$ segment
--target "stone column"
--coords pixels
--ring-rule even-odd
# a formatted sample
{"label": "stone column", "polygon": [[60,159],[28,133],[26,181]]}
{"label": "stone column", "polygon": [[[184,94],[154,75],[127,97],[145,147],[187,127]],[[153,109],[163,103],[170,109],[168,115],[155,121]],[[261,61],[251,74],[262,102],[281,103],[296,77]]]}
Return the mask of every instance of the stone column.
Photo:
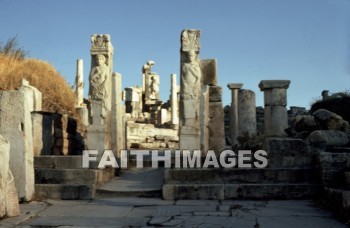
{"label": "stone column", "polygon": [[84,102],[83,99],[84,95],[83,92],[84,94],[83,75],[83,61],[82,59],[78,59],[77,61],[76,76],[76,108],[79,107],[81,107]]}
{"label": "stone column", "polygon": [[256,102],[255,95],[254,91],[242,89],[238,91],[238,132],[239,136],[247,134],[251,136],[252,135],[256,135],[257,131],[256,118]]}
{"label": "stone column", "polygon": [[173,125],[175,126],[179,124],[178,109],[178,102],[177,89],[176,78],[176,74],[171,74],[171,120]]}
{"label": "stone column", "polygon": [[117,157],[120,157],[120,150],[125,149],[123,144],[124,140],[123,128],[124,124],[123,119],[124,121],[123,114],[123,107],[121,102],[122,100],[122,91],[121,87],[122,81],[122,75],[118,73],[113,73],[112,78],[112,103],[111,124],[111,143],[112,149],[114,153]]}
{"label": "stone column", "polygon": [[231,91],[232,98],[231,102],[230,117],[230,128],[231,142],[232,146],[234,146],[238,143],[237,139],[238,133],[238,90],[242,88],[243,84],[241,83],[231,83],[227,85],[228,87]]}
{"label": "stone column", "polygon": [[181,150],[185,149],[192,150],[200,150],[200,112],[201,78],[201,70],[198,57],[200,49],[200,30],[183,30],[181,34],[181,47],[180,51],[181,61],[181,73],[180,82],[181,86],[180,97],[180,107],[179,112],[180,116],[179,137],[179,146]]}
{"label": "stone column", "polygon": [[288,116],[286,107],[287,103],[287,96],[286,92],[290,84],[290,80],[262,80],[259,85],[260,90],[264,92],[264,103],[265,107],[264,120],[264,128],[265,136],[285,136],[286,134],[284,130],[288,127]]}

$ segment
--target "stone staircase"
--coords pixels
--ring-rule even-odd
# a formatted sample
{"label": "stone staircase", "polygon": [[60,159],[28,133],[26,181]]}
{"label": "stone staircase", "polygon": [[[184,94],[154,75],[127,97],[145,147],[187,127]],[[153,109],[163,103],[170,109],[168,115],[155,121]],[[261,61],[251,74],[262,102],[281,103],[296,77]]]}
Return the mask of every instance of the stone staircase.
{"label": "stone staircase", "polygon": [[319,187],[316,183],[317,177],[314,169],[294,169],[290,168],[284,169],[273,169],[269,168],[259,169],[255,168],[247,169],[242,169],[234,168],[230,169],[208,168],[206,169],[167,169],[165,175],[165,183],[163,187],[163,197],[166,199],[297,199],[308,198],[314,195]]}
{"label": "stone staircase", "polygon": [[311,198],[318,195],[321,189],[321,184],[319,172],[319,168],[314,163],[314,156],[307,146],[302,140],[283,138],[270,138],[265,141],[264,149],[268,154],[268,166],[265,168],[232,168],[228,169],[222,168],[213,168],[199,169],[195,168],[189,169],[170,169],[166,170],[163,188],[163,198],[171,200],[182,199],[282,199],[296,199]]}
{"label": "stone staircase", "polygon": [[82,168],[82,156],[77,155],[71,156],[53,156],[49,155],[47,156],[40,156],[34,157],[35,177],[35,197],[37,200],[46,199],[63,199],[67,200],[90,199],[94,199],[95,197],[96,188],[107,182],[109,180],[114,176],[114,169],[90,169]]}

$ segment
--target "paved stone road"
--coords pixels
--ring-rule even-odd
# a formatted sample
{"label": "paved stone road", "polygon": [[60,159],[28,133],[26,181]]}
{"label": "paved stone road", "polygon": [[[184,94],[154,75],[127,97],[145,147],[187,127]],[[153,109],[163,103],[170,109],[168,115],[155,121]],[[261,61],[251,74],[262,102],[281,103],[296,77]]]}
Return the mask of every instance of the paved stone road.
{"label": "paved stone road", "polygon": [[335,228],[348,226],[333,219],[331,213],[313,206],[312,201],[245,201],[227,200],[223,201],[211,200],[189,200],[165,201],[155,198],[100,198],[89,201],[71,201],[49,200],[45,202],[34,202],[21,205],[22,213],[20,217],[7,219],[0,222],[0,227],[103,227],[156,227],[160,226],[169,227],[259,227],[265,228],[298,227],[316,228],[331,227]]}

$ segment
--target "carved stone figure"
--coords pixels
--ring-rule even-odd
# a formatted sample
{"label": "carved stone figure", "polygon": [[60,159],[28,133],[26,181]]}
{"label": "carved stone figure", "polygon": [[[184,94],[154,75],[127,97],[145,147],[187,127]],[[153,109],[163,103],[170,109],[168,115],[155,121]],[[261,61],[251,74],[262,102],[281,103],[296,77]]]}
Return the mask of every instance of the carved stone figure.
{"label": "carved stone figure", "polygon": [[199,63],[197,60],[196,53],[194,50],[190,50],[187,54],[187,62],[183,63],[182,68],[183,95],[182,93],[183,100],[196,99],[198,98],[199,94],[201,71]]}
{"label": "carved stone figure", "polygon": [[158,98],[159,88],[159,78],[155,76],[153,76],[151,80],[150,89],[150,94],[149,98],[152,99],[156,99]]}
{"label": "carved stone figure", "polygon": [[105,86],[105,84],[109,76],[109,69],[107,65],[106,64],[106,59],[104,55],[98,54],[100,55],[96,55],[96,66],[91,69],[90,76],[90,95],[92,99],[97,100],[102,100],[106,97],[107,93]]}

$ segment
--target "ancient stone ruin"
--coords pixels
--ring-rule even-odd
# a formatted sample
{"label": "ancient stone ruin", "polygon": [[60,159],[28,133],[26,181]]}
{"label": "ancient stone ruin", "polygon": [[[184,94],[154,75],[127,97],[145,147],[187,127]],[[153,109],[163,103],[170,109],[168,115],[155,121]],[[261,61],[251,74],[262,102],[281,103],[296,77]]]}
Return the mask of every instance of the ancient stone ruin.
{"label": "ancient stone ruin", "polygon": [[[109,34],[92,34],[91,39],[91,64],[88,76],[84,79],[83,60],[78,59],[76,63],[76,116],[69,113],[50,113],[41,111],[43,94],[25,80],[17,90],[0,92],[0,217],[19,215],[18,202],[49,199],[94,199],[98,194],[121,193],[104,187],[107,182],[123,179],[124,169],[111,167],[133,151],[135,157],[149,150],[157,150],[162,160],[158,165],[163,167],[158,169],[161,187],[155,190],[142,192],[130,190],[130,194],[145,196],[156,194],[166,200],[189,199],[300,199],[322,197],[326,203],[340,210],[340,216],[350,216],[350,141],[350,130],[348,121],[341,115],[323,108],[310,112],[304,108],[292,106],[287,110],[289,80],[262,80],[258,86],[264,96],[264,107],[256,107],[256,94],[249,88],[244,88],[243,83],[229,83],[226,89],[231,91],[231,104],[224,107],[222,96],[223,87],[218,84],[217,59],[200,59],[200,46],[201,31],[196,29],[185,29],[179,35],[180,59],[179,86],[176,74],[170,74],[169,100],[163,101],[159,93],[164,76],[153,71],[157,66],[154,60],[145,60],[139,79],[142,85],[122,88],[122,75],[113,70],[114,48]],[[115,155],[109,158],[107,167],[97,167],[106,150]],[[182,168],[174,167],[178,161],[199,162],[198,166]],[[329,95],[326,90],[322,93],[324,101],[346,96],[342,94]],[[82,163],[86,151],[93,151],[93,156],[89,158],[89,168]],[[131,169],[140,161],[130,155],[126,160]],[[150,166],[155,162],[146,159],[145,166]],[[216,168],[215,158],[220,158],[220,164]],[[84,98],[84,91],[88,87],[88,97]],[[254,156],[248,156],[250,150]],[[150,153],[143,156],[149,158]],[[167,164],[166,155],[170,160]]]}

